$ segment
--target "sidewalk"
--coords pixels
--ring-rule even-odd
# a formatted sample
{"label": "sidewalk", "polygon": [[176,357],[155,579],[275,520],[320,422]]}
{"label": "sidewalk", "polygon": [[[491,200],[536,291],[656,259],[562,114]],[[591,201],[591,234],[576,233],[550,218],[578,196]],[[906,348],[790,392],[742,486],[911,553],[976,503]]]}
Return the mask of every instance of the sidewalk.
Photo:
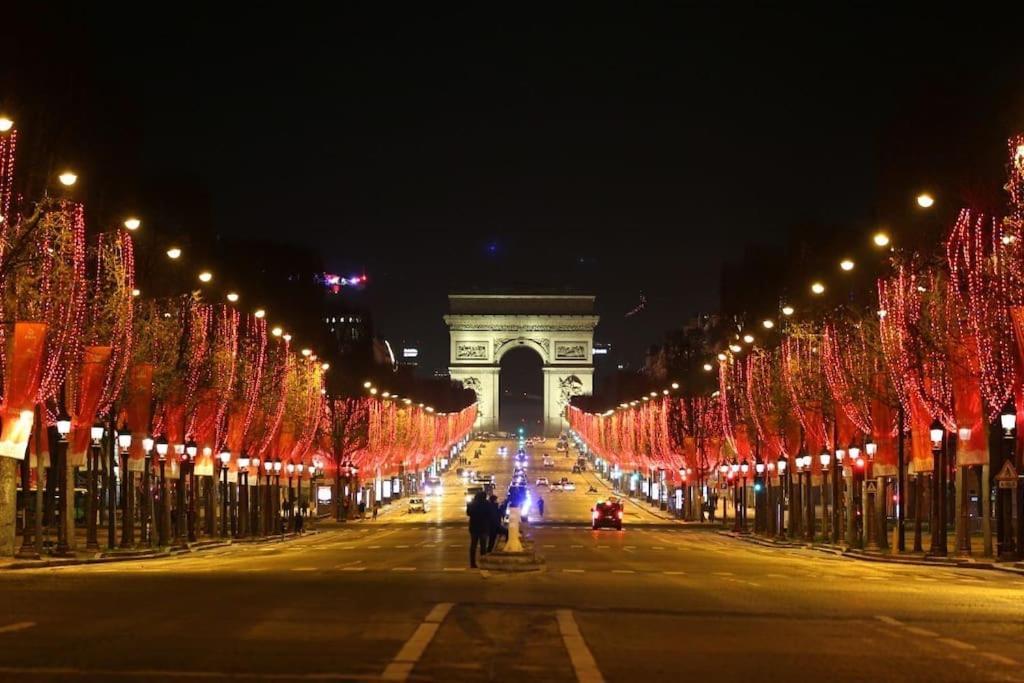
{"label": "sidewalk", "polygon": [[895,553],[891,551],[876,551],[854,548],[840,544],[769,538],[749,533],[738,533],[732,530],[720,529],[716,533],[741,541],[765,547],[806,549],[869,562],[967,569],[1004,571],[1024,576],[1024,562],[1000,562],[990,558],[978,558],[967,556],[932,557],[925,553]]}
{"label": "sidewalk", "polygon": [[45,556],[40,559],[25,559],[11,558],[0,561],[0,571],[9,570],[31,569],[120,562],[166,558],[195,553],[226,547],[237,544],[264,544],[294,540],[319,533],[315,528],[299,534],[292,532],[283,535],[265,536],[256,538],[226,539],[215,538],[198,540],[179,546],[169,546],[161,548],[144,548],[104,550],[92,553],[76,552],[73,557],[59,557]]}

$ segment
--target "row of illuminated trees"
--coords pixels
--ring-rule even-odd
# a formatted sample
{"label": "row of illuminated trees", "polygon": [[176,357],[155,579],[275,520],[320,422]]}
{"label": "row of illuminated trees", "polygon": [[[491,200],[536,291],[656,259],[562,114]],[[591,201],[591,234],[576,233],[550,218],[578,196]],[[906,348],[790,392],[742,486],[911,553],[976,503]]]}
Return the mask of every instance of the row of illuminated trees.
{"label": "row of illuminated trees", "polygon": [[[771,503],[783,507],[799,501],[811,511],[762,512],[768,518],[803,522],[801,533],[813,535],[815,507],[831,509],[818,530],[835,540],[886,546],[885,525],[867,521],[870,502],[884,522],[887,508],[897,521],[898,543],[903,548],[904,519],[909,507],[915,519],[915,549],[921,549],[921,524],[929,526],[934,554],[946,553],[946,525],[955,523],[958,550],[970,553],[973,519],[980,518],[986,552],[991,552],[992,521],[1000,554],[1015,555],[1024,545],[1024,526],[1019,523],[1021,451],[1018,420],[1024,411],[1024,136],[1010,139],[1008,165],[1008,207],[1004,215],[989,215],[963,208],[945,228],[936,251],[900,249],[893,233],[875,233],[871,241],[887,255],[868,296],[854,290],[828,305],[820,303],[802,311],[781,297],[776,314],[734,325],[716,355],[700,361],[703,371],[718,378],[714,392],[693,394],[668,388],[595,410],[593,400],[569,408],[570,425],[595,453],[619,466],[643,472],[660,471],[669,483],[715,480],[728,488],[741,471],[759,493],[776,485],[786,490]],[[826,294],[826,283],[815,278],[808,289],[813,298]],[[857,267],[851,258],[838,261],[840,274]],[[925,194],[916,199],[921,208],[931,208],[935,198]],[[794,475],[802,482],[792,490]]]}
{"label": "row of illuminated trees", "polygon": [[[134,236],[143,221],[130,216],[113,230],[96,230],[87,224],[85,207],[74,199],[75,173],[64,170],[42,198],[23,198],[15,188],[18,131],[9,119],[0,117],[0,338],[0,373],[3,387],[0,441],[0,556],[13,553],[16,515],[21,512],[26,541],[22,551],[39,553],[42,543],[41,514],[57,522],[59,554],[75,548],[75,487],[80,475],[85,478],[87,545],[95,545],[97,518],[103,512],[112,541],[118,506],[123,526],[131,532],[139,523],[143,540],[152,539],[143,512],[154,498],[177,519],[192,518],[197,491],[208,499],[208,518],[218,514],[217,495],[238,500],[237,486],[259,480],[261,462],[267,472],[286,470],[306,481],[345,464],[378,471],[431,459],[462,437],[472,426],[471,406],[461,413],[435,413],[423,405],[371,396],[329,402],[323,386],[328,366],[311,348],[296,348],[288,331],[269,323],[266,309],[246,306],[240,290],[213,293],[213,270],[200,268],[190,292],[159,298],[146,297],[136,269]],[[182,249],[169,240],[165,258],[181,264]],[[161,485],[170,480],[174,493],[162,492],[155,474],[158,464]],[[134,533],[122,534],[122,545],[134,545]],[[339,436],[347,427],[361,438]]]}

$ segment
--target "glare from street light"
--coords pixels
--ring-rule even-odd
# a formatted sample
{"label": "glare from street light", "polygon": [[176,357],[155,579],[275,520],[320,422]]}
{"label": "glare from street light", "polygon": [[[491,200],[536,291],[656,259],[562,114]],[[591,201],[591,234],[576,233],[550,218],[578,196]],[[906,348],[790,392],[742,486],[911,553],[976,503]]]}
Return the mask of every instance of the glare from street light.
{"label": "glare from street light", "polygon": [[853,270],[855,265],[851,259],[845,259],[840,262],[840,266],[842,270],[848,272]]}
{"label": "glare from street light", "polygon": [[825,286],[820,282],[814,282],[811,286],[811,290],[813,294],[819,295],[823,294],[825,290]]}
{"label": "glare from street light", "polygon": [[14,122],[9,118],[3,115],[0,119],[0,133],[5,133],[11,130],[14,124]]}
{"label": "glare from street light", "polygon": [[875,234],[872,239],[875,245],[879,247],[883,247],[888,246],[890,242],[890,238],[888,234],[880,231]]}
{"label": "glare from street light", "polygon": [[170,247],[166,252],[166,254],[170,259],[175,260],[181,256],[182,252],[181,248],[175,247]]}
{"label": "glare from street light", "polygon": [[279,326],[275,326],[271,331],[272,335],[276,337],[281,337],[283,333],[283,329]]}
{"label": "glare from street light", "polygon": [[257,309],[254,313],[254,317],[258,319],[261,319],[265,317],[266,313],[265,309],[260,308],[262,309]]}
{"label": "glare from street light", "polygon": [[311,349],[307,348],[303,348],[300,353],[305,357],[309,357],[312,353]]}
{"label": "glare from street light", "polygon": [[199,280],[204,283],[208,283],[212,281],[213,277],[212,273],[208,271],[202,271],[198,276]]}
{"label": "glare from street light", "polygon": [[132,296],[135,297],[139,297],[141,294],[141,290],[135,287],[132,291]]}
{"label": "glare from street light", "polygon": [[59,180],[62,185],[69,187],[74,185],[77,181],[78,176],[74,173],[70,171],[65,171],[58,176]]}
{"label": "glare from street light", "polygon": [[282,337],[286,342],[290,342],[292,338],[292,335],[286,333],[282,335]]}
{"label": "glare from street light", "polygon": [[749,333],[744,335],[743,339],[745,343],[750,344],[754,342],[754,337],[750,334]]}
{"label": "glare from street light", "polygon": [[773,328],[775,324],[773,320],[769,319],[765,319],[762,323],[763,327],[766,329],[771,329]]}
{"label": "glare from street light", "polygon": [[924,208],[929,208],[933,206],[935,202],[934,198],[930,193],[925,192],[917,195],[916,201],[919,207]]}
{"label": "glare from street light", "polygon": [[324,372],[325,371],[329,370],[330,366],[330,364],[326,362],[322,363],[321,368]]}
{"label": "glare from street light", "polygon": [[795,310],[792,306],[786,305],[782,309],[782,313],[786,316],[790,316],[794,314]]}
{"label": "glare from street light", "polygon": [[239,300],[239,296],[236,292],[231,292],[226,295],[227,300],[230,302],[234,303],[238,301]]}
{"label": "glare from street light", "polygon": [[713,370],[713,366],[709,363],[705,363],[702,368],[707,372],[709,372]]}
{"label": "glare from street light", "polygon": [[138,229],[141,225],[140,219],[134,217],[130,217],[124,221],[124,227],[130,231],[134,231]]}

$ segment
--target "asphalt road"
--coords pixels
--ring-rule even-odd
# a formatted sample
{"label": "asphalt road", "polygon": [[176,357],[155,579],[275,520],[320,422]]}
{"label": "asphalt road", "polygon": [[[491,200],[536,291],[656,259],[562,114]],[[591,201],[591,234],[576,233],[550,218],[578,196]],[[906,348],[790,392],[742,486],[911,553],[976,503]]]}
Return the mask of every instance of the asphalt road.
{"label": "asphalt road", "polygon": [[[530,531],[547,567],[539,573],[512,575],[468,570],[464,493],[455,477],[447,477],[445,498],[425,514],[409,514],[397,505],[376,520],[329,528],[293,542],[240,546],[172,559],[0,573],[0,680],[328,680],[542,681],[741,680],[772,681],[1024,681],[1024,578],[999,572],[868,563],[805,550],[765,548],[666,521],[636,506],[629,508],[624,531],[592,531],[585,525],[595,496],[586,494],[585,476],[565,474],[578,482],[576,493],[541,493],[547,503],[545,524]],[[496,457],[492,442],[476,466],[499,475],[499,491],[506,485],[512,464]]]}

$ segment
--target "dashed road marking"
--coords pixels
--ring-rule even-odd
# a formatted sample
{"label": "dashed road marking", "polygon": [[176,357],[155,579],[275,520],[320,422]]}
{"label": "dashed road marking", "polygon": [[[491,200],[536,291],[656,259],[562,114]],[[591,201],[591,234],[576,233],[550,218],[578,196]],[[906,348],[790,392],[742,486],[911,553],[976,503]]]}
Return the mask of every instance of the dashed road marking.
{"label": "dashed road marking", "polygon": [[908,626],[904,626],[905,630],[916,635],[927,637],[937,637],[939,634],[933,631],[926,629],[918,627]]}
{"label": "dashed road marking", "polygon": [[584,573],[584,569],[563,569],[561,570],[565,573]]}
{"label": "dashed road marking", "polygon": [[399,572],[413,572],[418,569],[415,567],[402,566],[400,567],[393,567],[390,571]]}
{"label": "dashed road marking", "polygon": [[686,571],[664,571],[663,574],[668,575],[686,575]]}
{"label": "dashed road marking", "polygon": [[633,574],[636,572],[633,570],[616,569],[611,571],[614,574]]}
{"label": "dashed road marking", "polygon": [[4,633],[15,632],[34,627],[37,623],[28,621],[26,622],[18,622],[0,627],[0,633]]}
{"label": "dashed road marking", "polygon": [[973,650],[978,649],[974,645],[952,638],[938,638],[938,642],[940,642],[960,650]]}
{"label": "dashed road marking", "polygon": [[462,572],[466,571],[466,567],[446,567],[442,569],[444,570],[442,571],[449,572]]}
{"label": "dashed road marking", "polygon": [[438,603],[428,614],[423,621],[384,670],[381,676],[382,680],[404,681],[408,678],[414,666],[419,660],[439,629],[441,624],[452,607],[454,603]]}
{"label": "dashed road marking", "polygon": [[296,572],[309,572],[317,570],[315,567],[295,567],[290,570]]}
{"label": "dashed road marking", "polygon": [[734,572],[712,572],[712,574],[716,576],[729,577],[734,576]]}
{"label": "dashed road marking", "polygon": [[1018,662],[1015,660],[999,654],[984,652],[979,652],[978,655],[998,663],[1010,666],[1018,666]]}
{"label": "dashed road marking", "polygon": [[340,570],[343,571],[354,572],[358,572],[365,571],[366,567],[354,566],[349,567],[341,567]]}

